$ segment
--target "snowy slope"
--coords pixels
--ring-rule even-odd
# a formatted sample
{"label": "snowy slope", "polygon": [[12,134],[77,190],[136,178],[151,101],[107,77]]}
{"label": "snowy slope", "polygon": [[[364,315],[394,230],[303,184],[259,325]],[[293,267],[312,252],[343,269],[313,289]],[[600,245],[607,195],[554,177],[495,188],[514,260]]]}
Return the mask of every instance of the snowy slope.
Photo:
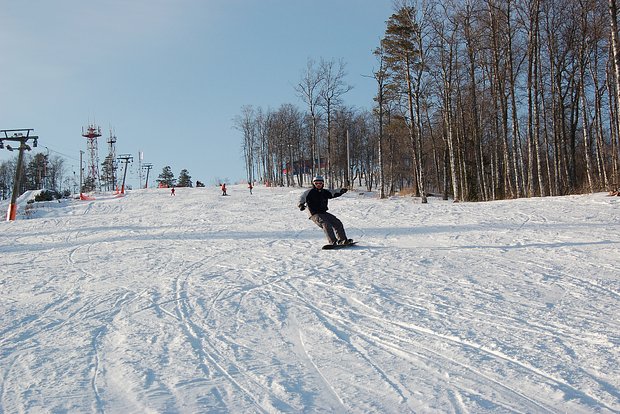
{"label": "snowy slope", "polygon": [[243,187],[232,187],[224,198],[217,188],[178,189],[175,198],[163,189],[136,190],[121,198],[103,196],[94,201],[46,202],[30,212],[32,218],[0,223],[0,413],[36,412],[153,413],[297,413],[301,412],[376,413],[605,413],[620,412],[620,198],[595,195],[458,204],[432,198],[426,206],[411,198],[380,200],[370,194],[350,193],[331,201],[329,209],[343,220],[349,235],[361,245],[347,250],[322,251],[323,232],[294,207],[301,189],[255,188],[253,196]]}

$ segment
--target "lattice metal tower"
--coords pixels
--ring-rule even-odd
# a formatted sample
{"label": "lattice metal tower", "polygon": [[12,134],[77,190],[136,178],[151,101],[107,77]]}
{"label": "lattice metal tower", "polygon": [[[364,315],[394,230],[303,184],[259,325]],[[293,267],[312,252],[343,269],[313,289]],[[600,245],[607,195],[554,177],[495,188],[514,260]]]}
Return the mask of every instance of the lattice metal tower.
{"label": "lattice metal tower", "polygon": [[82,136],[87,138],[87,152],[89,155],[86,178],[85,180],[84,187],[90,191],[95,190],[99,185],[99,166],[98,149],[97,138],[101,136],[101,129],[95,125],[92,124],[87,127],[86,131],[82,127]]}

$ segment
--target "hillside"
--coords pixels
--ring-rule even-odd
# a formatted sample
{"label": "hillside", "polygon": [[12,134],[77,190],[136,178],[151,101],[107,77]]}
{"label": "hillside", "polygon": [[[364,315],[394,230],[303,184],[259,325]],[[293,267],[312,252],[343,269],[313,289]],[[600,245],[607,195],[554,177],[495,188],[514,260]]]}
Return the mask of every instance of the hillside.
{"label": "hillside", "polygon": [[294,207],[301,188],[255,188],[252,196],[244,186],[232,186],[223,198],[217,188],[179,188],[173,198],[166,189],[135,190],[123,197],[101,196],[95,201],[47,202],[32,209],[30,218],[0,223],[0,412],[192,413],[207,412],[258,413],[338,412],[343,413],[489,413],[493,412],[620,413],[620,213],[620,198],[602,194],[457,204],[433,198],[424,205],[411,198],[378,199],[372,194],[351,192],[330,202],[330,211],[339,217],[359,246],[344,250],[322,252],[323,232]]}

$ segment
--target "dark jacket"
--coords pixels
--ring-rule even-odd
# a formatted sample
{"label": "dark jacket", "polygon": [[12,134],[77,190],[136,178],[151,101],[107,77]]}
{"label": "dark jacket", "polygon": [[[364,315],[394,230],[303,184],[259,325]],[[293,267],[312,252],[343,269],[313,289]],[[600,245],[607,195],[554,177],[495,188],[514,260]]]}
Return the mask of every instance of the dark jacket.
{"label": "dark jacket", "polygon": [[328,209],[328,200],[332,198],[338,197],[345,193],[346,189],[331,190],[327,189],[318,189],[313,187],[302,194],[299,201],[299,206],[306,205],[310,215],[326,213]]}

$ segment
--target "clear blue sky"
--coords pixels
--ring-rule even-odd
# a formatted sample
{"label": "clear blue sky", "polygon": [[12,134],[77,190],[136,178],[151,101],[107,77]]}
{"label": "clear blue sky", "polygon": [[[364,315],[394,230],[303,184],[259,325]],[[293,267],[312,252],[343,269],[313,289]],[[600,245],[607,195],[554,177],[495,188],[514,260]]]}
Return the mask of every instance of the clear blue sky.
{"label": "clear blue sky", "polygon": [[[107,153],[106,139],[111,128],[117,137],[117,154],[125,153],[134,155],[130,183],[137,187],[137,151],[144,151],[144,161],[154,164],[149,181],[157,177],[164,166],[170,165],[175,176],[185,167],[193,178],[212,185],[218,178],[232,182],[245,177],[241,153],[241,133],[233,128],[233,119],[245,104],[276,109],[283,103],[292,103],[305,110],[293,87],[300,79],[308,58],[343,59],[347,65],[347,82],[355,88],[344,96],[345,104],[361,108],[371,108],[377,83],[367,77],[378,66],[372,52],[378,45],[393,9],[392,0],[29,0],[0,0],[0,129],[33,128],[40,138],[39,146],[48,148],[52,155],[67,155],[67,170],[78,171],[79,150],[86,151],[86,139],[81,136],[81,129],[93,122],[101,127],[103,135],[99,140],[99,155],[101,162]],[[15,154],[0,149],[0,160],[8,159]]]}

